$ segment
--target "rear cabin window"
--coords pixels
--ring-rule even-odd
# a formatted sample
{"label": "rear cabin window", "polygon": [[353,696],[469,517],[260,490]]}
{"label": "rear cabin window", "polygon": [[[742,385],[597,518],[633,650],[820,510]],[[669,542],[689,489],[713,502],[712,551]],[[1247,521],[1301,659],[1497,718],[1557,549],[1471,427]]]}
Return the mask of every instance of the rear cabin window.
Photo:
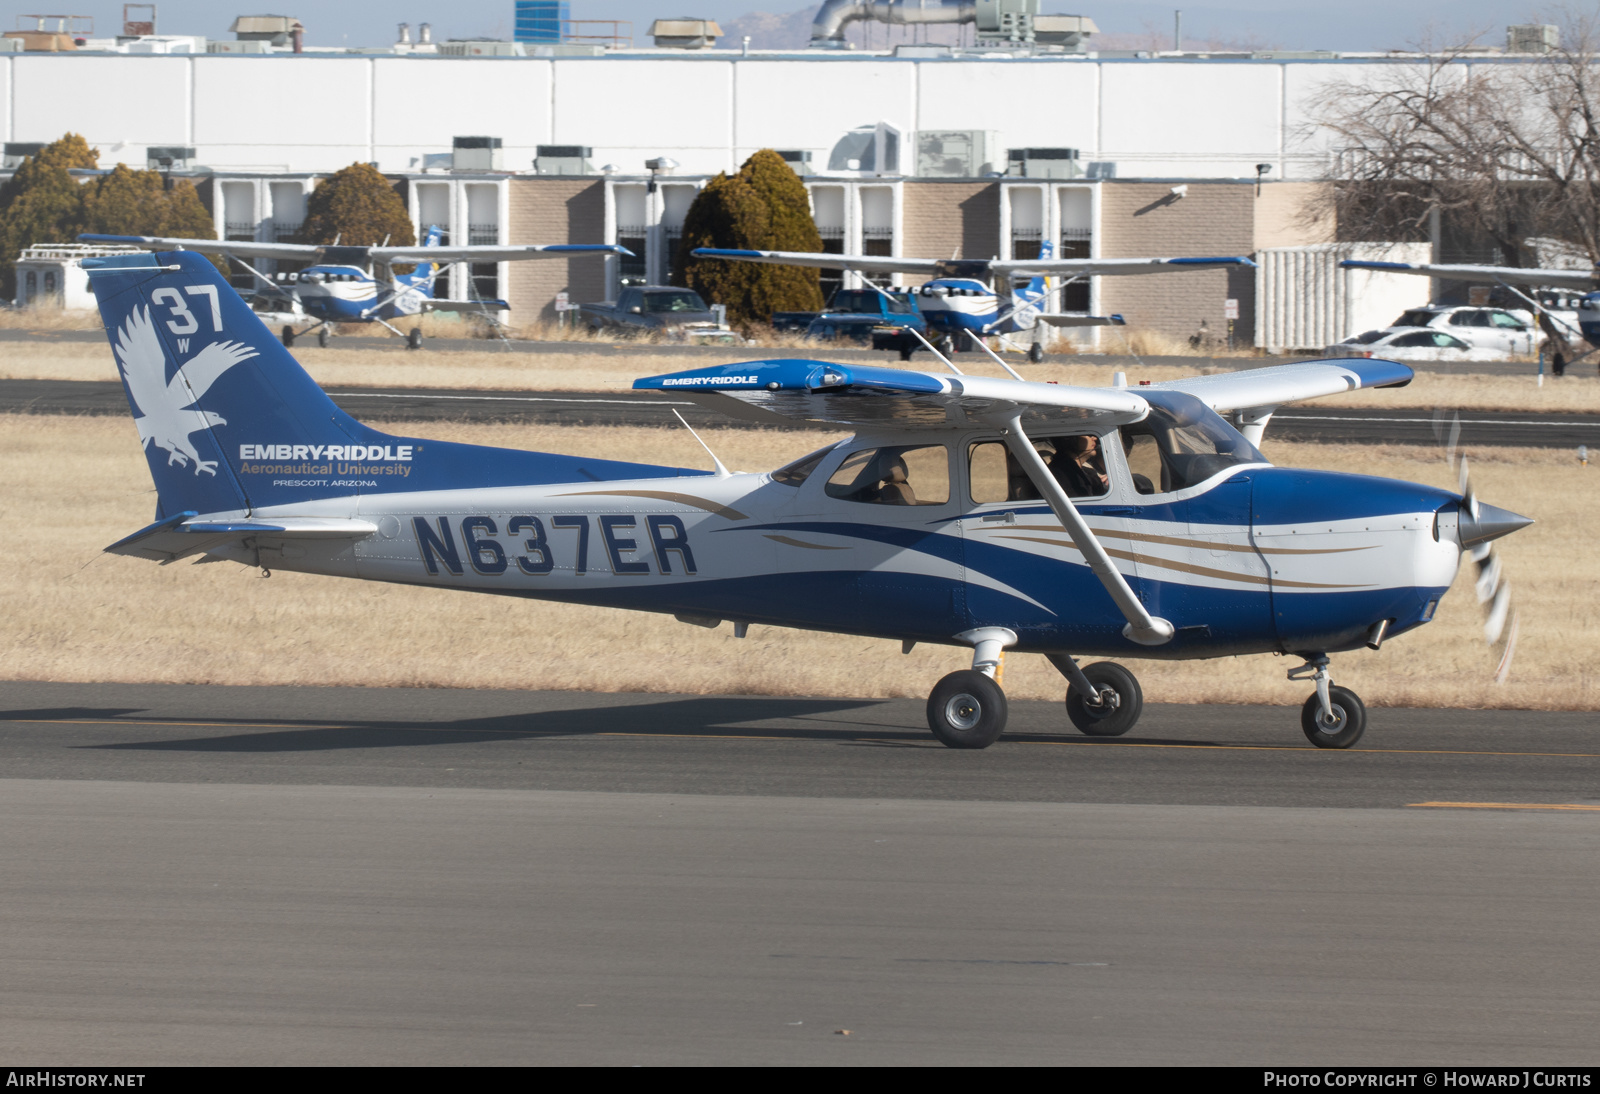
{"label": "rear cabin window", "polygon": [[895,505],[941,505],[949,501],[948,450],[942,445],[928,446],[899,446],[860,450],[849,455],[826,484],[825,491],[829,497],[852,502]]}
{"label": "rear cabin window", "polygon": [[823,458],[833,450],[832,445],[801,458],[773,472],[771,476],[772,481],[784,485],[797,488],[801,486],[817,468]]}

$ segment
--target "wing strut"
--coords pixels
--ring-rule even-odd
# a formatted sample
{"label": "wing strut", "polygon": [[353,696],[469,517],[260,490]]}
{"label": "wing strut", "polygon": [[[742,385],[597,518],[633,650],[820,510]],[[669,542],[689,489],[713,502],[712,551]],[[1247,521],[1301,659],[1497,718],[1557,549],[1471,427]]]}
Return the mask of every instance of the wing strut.
{"label": "wing strut", "polygon": [[1006,443],[1033,484],[1050,506],[1098,579],[1128,622],[1122,633],[1129,640],[1144,646],[1160,646],[1170,641],[1175,632],[1173,624],[1166,619],[1150,615],[1111,560],[1096,537],[1046,466],[1022,428],[1020,414],[1013,414],[1006,423]]}

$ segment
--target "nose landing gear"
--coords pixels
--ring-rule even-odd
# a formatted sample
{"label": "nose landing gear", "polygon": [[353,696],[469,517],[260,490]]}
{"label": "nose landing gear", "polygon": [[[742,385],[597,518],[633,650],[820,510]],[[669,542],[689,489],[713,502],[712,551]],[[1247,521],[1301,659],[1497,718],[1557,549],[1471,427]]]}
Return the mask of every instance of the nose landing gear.
{"label": "nose landing gear", "polygon": [[1359,741],[1366,727],[1366,712],[1364,704],[1355,692],[1332,684],[1328,671],[1329,660],[1324,653],[1306,658],[1306,663],[1288,671],[1288,678],[1292,680],[1313,679],[1317,690],[1304,703],[1301,713],[1301,726],[1308,740],[1318,748],[1345,749],[1352,747]]}

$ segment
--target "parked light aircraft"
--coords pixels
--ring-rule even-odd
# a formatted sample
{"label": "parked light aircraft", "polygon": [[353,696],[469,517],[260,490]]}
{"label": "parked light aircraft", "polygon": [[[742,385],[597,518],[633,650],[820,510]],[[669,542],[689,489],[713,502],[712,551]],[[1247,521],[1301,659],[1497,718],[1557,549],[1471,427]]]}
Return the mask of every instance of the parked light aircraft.
{"label": "parked light aircraft", "polygon": [[964,348],[964,338],[1033,332],[1035,337],[1027,351],[1032,361],[1043,359],[1042,325],[1068,327],[1124,325],[1122,315],[1102,317],[1048,311],[1050,297],[1060,286],[1050,284],[1056,275],[1067,278],[1063,285],[1090,276],[1147,274],[1224,267],[1255,267],[1249,257],[1202,257],[1095,259],[1055,259],[1050,242],[1044,242],[1039,258],[1023,260],[977,259],[939,260],[878,256],[705,248],[693,250],[694,256],[816,268],[841,269],[861,274],[921,274],[932,278],[917,289],[919,305],[931,329],[940,334],[939,346],[945,353]]}
{"label": "parked light aircraft", "polygon": [[[1520,298],[1539,319],[1541,329],[1558,342],[1564,342],[1570,336],[1578,337],[1595,347],[1600,347],[1600,284],[1600,267],[1589,270],[1520,268],[1465,264],[1421,264],[1364,260],[1345,260],[1339,264],[1345,268],[1407,273],[1439,279],[1498,285]],[[1578,329],[1574,331],[1567,320],[1546,307],[1532,296],[1517,289],[1518,285],[1533,288],[1554,288],[1576,290],[1584,293],[1577,306]]]}
{"label": "parked light aircraft", "polygon": [[[407,339],[410,349],[421,346],[421,329],[401,332],[390,321],[426,310],[467,311],[510,307],[503,301],[439,300],[433,296],[434,283],[442,271],[441,262],[492,262],[563,258],[589,254],[633,255],[617,245],[568,244],[535,246],[501,245],[441,246],[442,229],[431,225],[419,246],[345,246],[85,234],[78,236],[81,241],[123,243],[154,249],[183,250],[222,255],[239,262],[264,286],[261,292],[294,301],[315,322],[300,331],[285,325],[280,338],[289,347],[297,338],[314,332],[326,346],[331,324],[374,322]],[[251,258],[310,260],[313,264],[276,282],[241,260]],[[392,268],[396,263],[416,263],[412,274],[395,274]]]}
{"label": "parked light aircraft", "polygon": [[208,262],[188,251],[85,259],[158,494],[155,521],[106,550],[168,563],[185,558],[673,614],[684,623],[783,626],[972,648],[972,667],[944,676],[928,699],[929,728],[950,747],[985,748],[1006,726],[1006,698],[993,673],[1005,649],[1044,654],[1068,680],[1067,715],[1085,733],[1117,736],[1137,722],[1143,702],[1137,679],[1114,661],[1080,666],[1084,654],[1179,659],[1281,651],[1304,659],[1289,675],[1315,681],[1300,721],[1318,747],[1349,748],[1367,723],[1361,699],[1330,681],[1328,654],[1381,643],[1431,620],[1462,555],[1531,522],[1460,494],[1402,481],[1273,467],[1254,445],[1278,405],[1358,388],[1405,385],[1412,370],[1387,360],[1308,362],[1131,387],[1093,388],[803,360],[760,360],[644,378],[634,384],[768,424],[857,428],[857,434],[768,473],[706,471],[389,436],[348,417],[324,394]]}

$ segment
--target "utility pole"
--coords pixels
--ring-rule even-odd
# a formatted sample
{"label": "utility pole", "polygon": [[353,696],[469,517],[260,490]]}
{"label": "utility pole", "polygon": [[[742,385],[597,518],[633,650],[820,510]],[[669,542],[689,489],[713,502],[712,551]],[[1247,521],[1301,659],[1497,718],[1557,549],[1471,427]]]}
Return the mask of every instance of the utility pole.
{"label": "utility pole", "polygon": [[1182,52],[1182,11],[1179,9],[1174,11],[1174,43],[1173,48],[1175,52]]}

